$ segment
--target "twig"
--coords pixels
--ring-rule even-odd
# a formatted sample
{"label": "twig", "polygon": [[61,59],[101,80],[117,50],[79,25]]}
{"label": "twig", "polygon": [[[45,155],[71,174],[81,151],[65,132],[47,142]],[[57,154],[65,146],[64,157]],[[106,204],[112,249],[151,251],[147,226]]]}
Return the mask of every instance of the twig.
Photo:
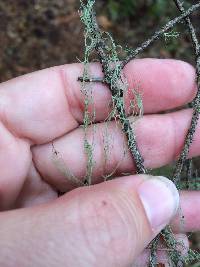
{"label": "twig", "polygon": [[[190,146],[193,140],[194,135],[198,121],[199,117],[199,107],[200,101],[199,103],[200,98],[199,81],[198,83],[198,90],[195,102],[193,115],[190,128],[186,137],[184,147],[181,153],[178,161],[176,165],[175,171],[173,177],[173,181],[174,181],[176,185],[180,186],[180,178],[183,167],[185,162],[188,155]],[[189,17],[185,16],[185,21],[188,27],[188,29],[190,33],[193,46],[196,57],[197,65],[196,63],[197,76],[197,80],[198,82],[200,73],[199,54],[199,43],[193,26]],[[167,246],[173,248],[173,251],[170,256],[173,257],[173,261],[174,261],[179,258],[180,255],[175,246],[176,241],[174,238],[173,242],[170,242],[170,239],[172,239],[172,233],[170,229],[169,228],[165,228],[162,232],[162,234],[165,240]],[[178,8],[182,14],[182,16],[186,13],[182,3],[180,0],[174,0],[175,3]],[[153,250],[152,253],[154,253]]]}
{"label": "twig", "polygon": [[160,238],[159,234],[152,242],[150,245],[150,250],[151,248],[149,263],[149,267],[153,267],[157,266],[158,262],[158,258],[157,255],[159,240],[160,239],[159,236]]}
{"label": "twig", "polygon": [[[128,140],[128,147],[130,151],[135,162],[136,168],[137,173],[143,174],[147,172],[143,164],[144,161],[141,155],[137,145],[136,138],[135,134],[127,117],[126,114],[122,98],[123,98],[123,92],[120,87],[121,82],[122,84],[121,71],[120,61],[117,55],[115,60],[116,66],[111,66],[109,59],[107,55],[105,40],[102,37],[102,33],[99,28],[93,8],[92,4],[94,4],[94,1],[90,3],[90,6],[88,6],[82,2],[82,14],[87,11],[87,23],[85,23],[88,35],[92,39],[96,41],[95,49],[99,57],[103,70],[105,83],[107,84],[111,92],[114,104],[115,107],[119,115],[119,119],[121,123],[123,132],[124,132]],[[89,23],[89,26],[86,24]]]}
{"label": "twig", "polygon": [[171,266],[183,266],[185,261],[184,257],[178,249],[178,246],[182,245],[181,243],[177,242],[171,229],[170,226],[167,226],[161,233],[161,235],[163,238],[168,248],[170,248],[170,251],[169,249],[168,253],[170,256],[171,261],[172,259],[173,265]]}
{"label": "twig", "polygon": [[95,82],[98,83],[106,83],[105,80],[105,79],[99,77],[93,78],[85,78],[85,79],[82,77],[78,77],[78,81],[88,83],[94,82],[95,84]]}
{"label": "twig", "polygon": [[[140,45],[138,48],[134,49],[122,63],[122,68],[130,61],[136,57],[137,55],[141,53],[157,40],[159,39],[161,35],[162,35],[167,31],[174,27],[177,23],[179,23],[200,7],[200,0],[198,3],[192,6],[186,11],[179,16],[170,21],[164,26],[159,30],[154,33],[152,37],[151,37]],[[199,63],[200,65],[200,62]]]}
{"label": "twig", "polygon": [[[187,158],[191,144],[192,144],[197,125],[199,120],[200,113],[200,47],[198,39],[196,35],[194,27],[189,17],[188,16],[184,18],[189,31],[191,38],[194,50],[196,57],[196,69],[197,81],[198,89],[197,94],[194,101],[194,109],[190,127],[186,137],[184,147],[177,162],[175,170],[173,177],[173,181],[178,185],[180,181],[181,171],[182,173],[183,166]],[[174,0],[175,3],[182,15],[185,14],[185,10],[183,6],[183,3],[179,0]]]}
{"label": "twig", "polygon": [[[194,26],[192,24],[191,19],[187,16],[185,19],[186,25],[187,25],[191,36],[192,42],[195,52],[196,56],[198,55],[199,51],[199,45],[198,38],[197,38]],[[183,2],[182,2],[179,0],[173,0],[180,12],[183,14],[185,13],[185,8],[184,10]]]}
{"label": "twig", "polygon": [[[179,179],[178,175],[188,154],[190,145],[191,145],[199,116],[200,107],[200,63],[199,52],[200,48],[195,32],[194,28],[188,16],[197,9],[200,8],[200,1],[196,4],[192,6],[186,11],[184,9],[180,1],[175,1],[181,12],[181,15],[170,21],[159,30],[155,32],[153,36],[143,43],[137,48],[133,50],[125,60],[121,64],[116,51],[116,47],[113,40],[111,40],[112,44],[112,48],[111,50],[114,55],[114,61],[112,61],[108,54],[107,46],[98,25],[93,7],[95,0],[88,0],[86,5],[81,0],[82,12],[82,20],[85,24],[86,28],[86,37],[89,37],[92,48],[95,48],[101,63],[104,75],[104,79],[96,78],[86,78],[86,80],[80,77],[78,80],[84,82],[105,82],[108,86],[111,92],[115,108],[117,110],[122,127],[122,129],[127,136],[129,149],[136,163],[137,173],[146,173],[143,163],[143,160],[137,146],[135,134],[126,115],[123,102],[123,89],[121,85],[123,83],[121,75],[123,67],[131,60],[135,58],[138,54],[142,52],[162,36],[167,31],[174,27],[178,23],[185,19],[190,30],[196,57],[197,57],[197,74],[198,92],[194,102],[194,111],[190,129],[186,138],[185,145],[177,165],[178,174],[175,173],[174,180],[177,183]],[[177,245],[179,244],[175,239],[172,231],[168,225],[162,232],[152,243],[151,254],[151,266],[155,266],[157,261],[157,256],[156,252],[158,239],[162,236],[170,253],[171,258],[176,267],[179,263],[183,263],[184,259],[180,252]],[[84,19],[83,13],[85,17]]]}

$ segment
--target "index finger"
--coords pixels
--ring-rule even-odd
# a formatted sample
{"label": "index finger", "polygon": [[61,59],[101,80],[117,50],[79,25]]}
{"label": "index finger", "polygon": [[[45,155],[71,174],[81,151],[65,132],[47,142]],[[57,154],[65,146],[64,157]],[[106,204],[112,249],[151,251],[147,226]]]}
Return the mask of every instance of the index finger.
{"label": "index finger", "polygon": [[[18,137],[28,139],[31,144],[42,144],[50,141],[69,132],[83,123],[84,105],[84,98],[81,92],[81,86],[77,79],[83,72],[83,64],[72,64],[63,66],[51,68],[23,76],[7,82],[0,85],[0,118],[6,127]],[[188,64],[180,61],[170,60],[142,59],[130,62],[124,69],[124,73],[129,83],[129,90],[140,87],[138,88],[142,93],[145,113],[152,113],[174,108],[182,105],[192,100],[196,92],[195,77],[194,69]],[[91,84],[92,88],[93,103],[89,110],[94,109],[96,116],[96,122],[104,120],[107,116],[110,110],[109,104],[111,100],[111,94],[108,88],[104,85],[100,83]],[[91,75],[95,77],[103,77],[100,64],[90,64]]]}

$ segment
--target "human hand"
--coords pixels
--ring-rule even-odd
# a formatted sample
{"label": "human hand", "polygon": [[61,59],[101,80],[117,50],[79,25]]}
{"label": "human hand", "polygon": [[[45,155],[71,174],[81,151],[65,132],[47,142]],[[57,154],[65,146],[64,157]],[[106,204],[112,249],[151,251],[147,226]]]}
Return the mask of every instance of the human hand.
{"label": "human hand", "polygon": [[[66,178],[52,160],[52,142],[71,172],[80,179],[85,176],[86,160],[83,147],[84,133],[80,126],[83,121],[84,101],[77,78],[82,74],[83,67],[79,64],[72,64],[37,72],[0,84],[0,145],[1,149],[0,160],[1,173],[0,184],[0,206],[2,211],[0,215],[0,266],[6,267],[49,266],[82,266],[109,266],[129,266],[136,260],[140,267],[144,265],[148,252],[143,253],[145,247],[174,216],[177,210],[179,199],[175,186],[165,178],[153,178],[146,175],[134,175],[113,180],[88,187],[74,189],[74,184]],[[180,61],[144,59],[131,62],[125,67],[125,74],[132,88],[137,80],[143,92],[144,116],[134,124],[139,148],[144,159],[145,168],[155,168],[168,164],[178,156],[184,143],[184,137],[189,127],[192,113],[189,109],[163,115],[157,113],[183,105],[191,101],[196,93],[195,76],[193,68],[189,65]],[[134,164],[128,152],[121,160],[124,144],[123,133],[112,122],[107,126],[114,139],[108,166],[104,165],[103,143],[102,139],[105,125],[102,121],[108,116],[111,97],[109,90],[103,84],[93,84],[92,89],[96,114],[96,131],[89,130],[95,141],[94,153],[96,162],[93,172],[93,180],[95,184],[101,182],[102,175],[110,172],[118,165],[116,176],[126,172],[134,172]],[[184,232],[200,230],[200,192],[181,192],[181,210],[185,217]],[[200,124],[190,151],[190,156],[200,155]],[[91,73],[96,77],[102,76],[99,64],[91,64]],[[177,216],[172,222],[174,230],[178,233],[180,223]],[[57,191],[69,192],[58,198]]]}

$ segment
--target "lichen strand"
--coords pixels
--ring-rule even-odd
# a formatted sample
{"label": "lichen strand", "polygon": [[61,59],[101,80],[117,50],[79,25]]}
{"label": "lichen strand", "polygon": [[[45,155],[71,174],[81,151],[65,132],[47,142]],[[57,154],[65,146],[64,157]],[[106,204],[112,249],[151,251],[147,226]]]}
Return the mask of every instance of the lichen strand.
{"label": "lichen strand", "polygon": [[[185,17],[185,22],[189,32],[193,46],[194,52],[196,59],[196,75],[198,90],[197,89],[197,94],[193,102],[193,114],[190,127],[186,137],[184,146],[176,166],[173,178],[173,180],[179,188],[180,187],[181,181],[181,175],[183,168],[184,165],[188,156],[190,147],[193,141],[194,136],[199,119],[200,113],[200,47],[198,39],[196,34],[195,29],[189,17]],[[181,13],[182,15],[186,12],[185,11],[183,3],[179,0],[174,0],[174,2]]]}
{"label": "lichen strand", "polygon": [[158,236],[151,242],[150,247],[149,245],[151,251],[149,259],[149,267],[155,267],[157,265],[158,261],[157,255],[159,240],[159,236]]}
{"label": "lichen strand", "polygon": [[[97,53],[99,57],[105,77],[104,78],[105,82],[111,90],[113,102],[122,126],[122,129],[126,136],[128,141],[128,146],[131,153],[135,162],[137,173],[146,173],[143,163],[143,159],[138,149],[136,141],[136,137],[133,129],[130,124],[125,112],[123,96],[124,92],[127,88],[127,84],[123,81],[122,74],[122,67],[118,55],[117,51],[117,47],[113,39],[110,34],[100,31],[99,27],[97,23],[95,13],[93,7],[96,1],[90,0],[85,4],[81,0],[81,19],[85,25],[85,34],[86,38],[89,38],[91,44],[94,44],[93,48]],[[109,47],[107,44],[108,37],[111,44]],[[84,76],[83,81],[84,83]]]}
{"label": "lichen strand", "polygon": [[168,251],[170,266],[173,267],[183,267],[186,260],[185,256],[182,255],[181,251],[181,247],[185,248],[184,247],[184,244],[180,242],[177,242],[172,231],[170,227],[168,225],[161,233],[161,237],[162,235],[163,239],[165,242],[168,249],[167,251]]}
{"label": "lichen strand", "polygon": [[183,149],[177,162],[173,178],[173,180],[177,186],[179,188],[180,188],[181,180],[181,175],[183,167],[188,156],[190,147],[193,141],[194,136],[198,122],[199,118],[199,110],[200,101],[197,105],[199,106],[194,106],[194,110],[192,118],[191,125],[185,140],[185,144]]}
{"label": "lichen strand", "polygon": [[[83,76],[77,79],[84,85],[91,82],[102,82],[106,84],[112,93],[113,109],[109,118],[114,118],[120,121],[122,130],[127,138],[128,148],[132,155],[136,165],[137,173],[146,173],[146,170],[143,164],[143,159],[138,148],[134,131],[125,112],[124,97],[124,93],[128,90],[128,85],[123,76],[123,67],[131,60],[140,54],[157,40],[159,40],[167,31],[172,30],[175,25],[185,20],[190,33],[196,57],[196,65],[198,92],[194,101],[193,102],[193,108],[194,110],[190,128],[187,134],[184,147],[177,164],[173,179],[176,184],[180,188],[185,186],[188,182],[180,179],[182,170],[188,155],[191,143],[192,143],[197,124],[199,118],[200,108],[200,49],[197,37],[196,38],[195,30],[190,20],[189,15],[200,7],[200,1],[196,4],[191,6],[188,10],[184,10],[183,3],[178,0],[174,0],[181,14],[169,22],[159,30],[158,30],[147,40],[135,49],[126,49],[125,53],[128,54],[121,62],[117,50],[118,47],[109,33],[100,31],[96,18],[96,15],[94,9],[95,0],[90,0],[86,1],[81,1],[80,15],[81,19],[85,26],[85,56],[84,63],[85,67],[89,62],[89,58],[95,50],[101,64],[104,75],[103,79],[100,78],[90,77],[84,73]],[[185,262],[189,262],[200,258],[199,254],[190,250],[187,257],[184,257],[180,252],[180,242],[177,242],[170,227],[168,225],[150,245],[151,251],[149,266],[156,267],[158,263],[157,260],[157,256],[158,242],[160,238],[163,240],[169,255],[170,266],[183,266]],[[138,98],[137,106],[139,110],[138,114],[142,114],[143,108],[141,105],[141,98]],[[200,185],[198,176],[194,182],[194,186]],[[190,188],[194,188],[190,180]],[[137,102],[137,95],[134,96]],[[89,126],[86,123],[85,129]]]}
{"label": "lichen strand", "polygon": [[184,243],[182,242],[177,242],[170,227],[169,226],[164,230],[160,233],[163,237],[163,239],[166,243],[168,248],[169,262],[169,266],[172,267],[181,267],[186,265],[184,264],[188,264],[195,261],[199,261],[200,259],[200,254],[197,252],[190,249],[189,250],[186,257],[180,252],[185,250]]}
{"label": "lichen strand", "polygon": [[66,179],[74,185],[79,186],[79,187],[84,185],[82,181],[75,176],[68,168],[65,163],[63,158],[60,152],[56,150],[54,143],[52,143],[52,161],[55,166],[60,173],[62,173],[63,176],[67,178]]}
{"label": "lichen strand", "polygon": [[181,22],[191,14],[197,9],[200,7],[200,0],[199,2],[191,7],[179,16],[170,21],[159,30],[156,31],[149,39],[145,41],[139,46],[135,49],[129,49],[129,54],[126,59],[122,62],[122,66],[124,67],[127,63],[143,52],[151,45],[157,40],[159,40],[162,36],[165,33],[170,30],[177,24]]}

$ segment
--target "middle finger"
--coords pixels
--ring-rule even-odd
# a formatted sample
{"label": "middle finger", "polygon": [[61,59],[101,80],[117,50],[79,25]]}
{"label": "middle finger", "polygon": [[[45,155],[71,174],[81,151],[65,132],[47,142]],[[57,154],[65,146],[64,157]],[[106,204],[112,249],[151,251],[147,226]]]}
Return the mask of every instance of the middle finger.
{"label": "middle finger", "polygon": [[[183,146],[185,137],[191,122],[192,110],[189,109],[163,115],[147,115],[132,124],[136,133],[136,137],[139,149],[144,159],[144,164],[146,168],[158,168],[168,164],[177,158]],[[71,180],[78,180],[83,181],[87,170],[87,157],[84,148],[84,131],[81,127],[54,141],[53,145],[50,143],[32,148],[34,162],[37,169],[45,181],[61,191],[66,191],[78,185]],[[118,176],[123,173],[135,173],[135,166],[132,157],[128,150],[127,143],[119,125],[117,127],[114,121],[109,123],[98,123],[95,128],[91,126],[88,130],[88,140],[93,149],[92,157],[90,164],[92,165],[91,172],[92,183],[96,183],[102,181],[102,177],[111,173]],[[199,122],[194,140],[190,150],[190,156],[197,156],[200,151],[200,124]]]}

